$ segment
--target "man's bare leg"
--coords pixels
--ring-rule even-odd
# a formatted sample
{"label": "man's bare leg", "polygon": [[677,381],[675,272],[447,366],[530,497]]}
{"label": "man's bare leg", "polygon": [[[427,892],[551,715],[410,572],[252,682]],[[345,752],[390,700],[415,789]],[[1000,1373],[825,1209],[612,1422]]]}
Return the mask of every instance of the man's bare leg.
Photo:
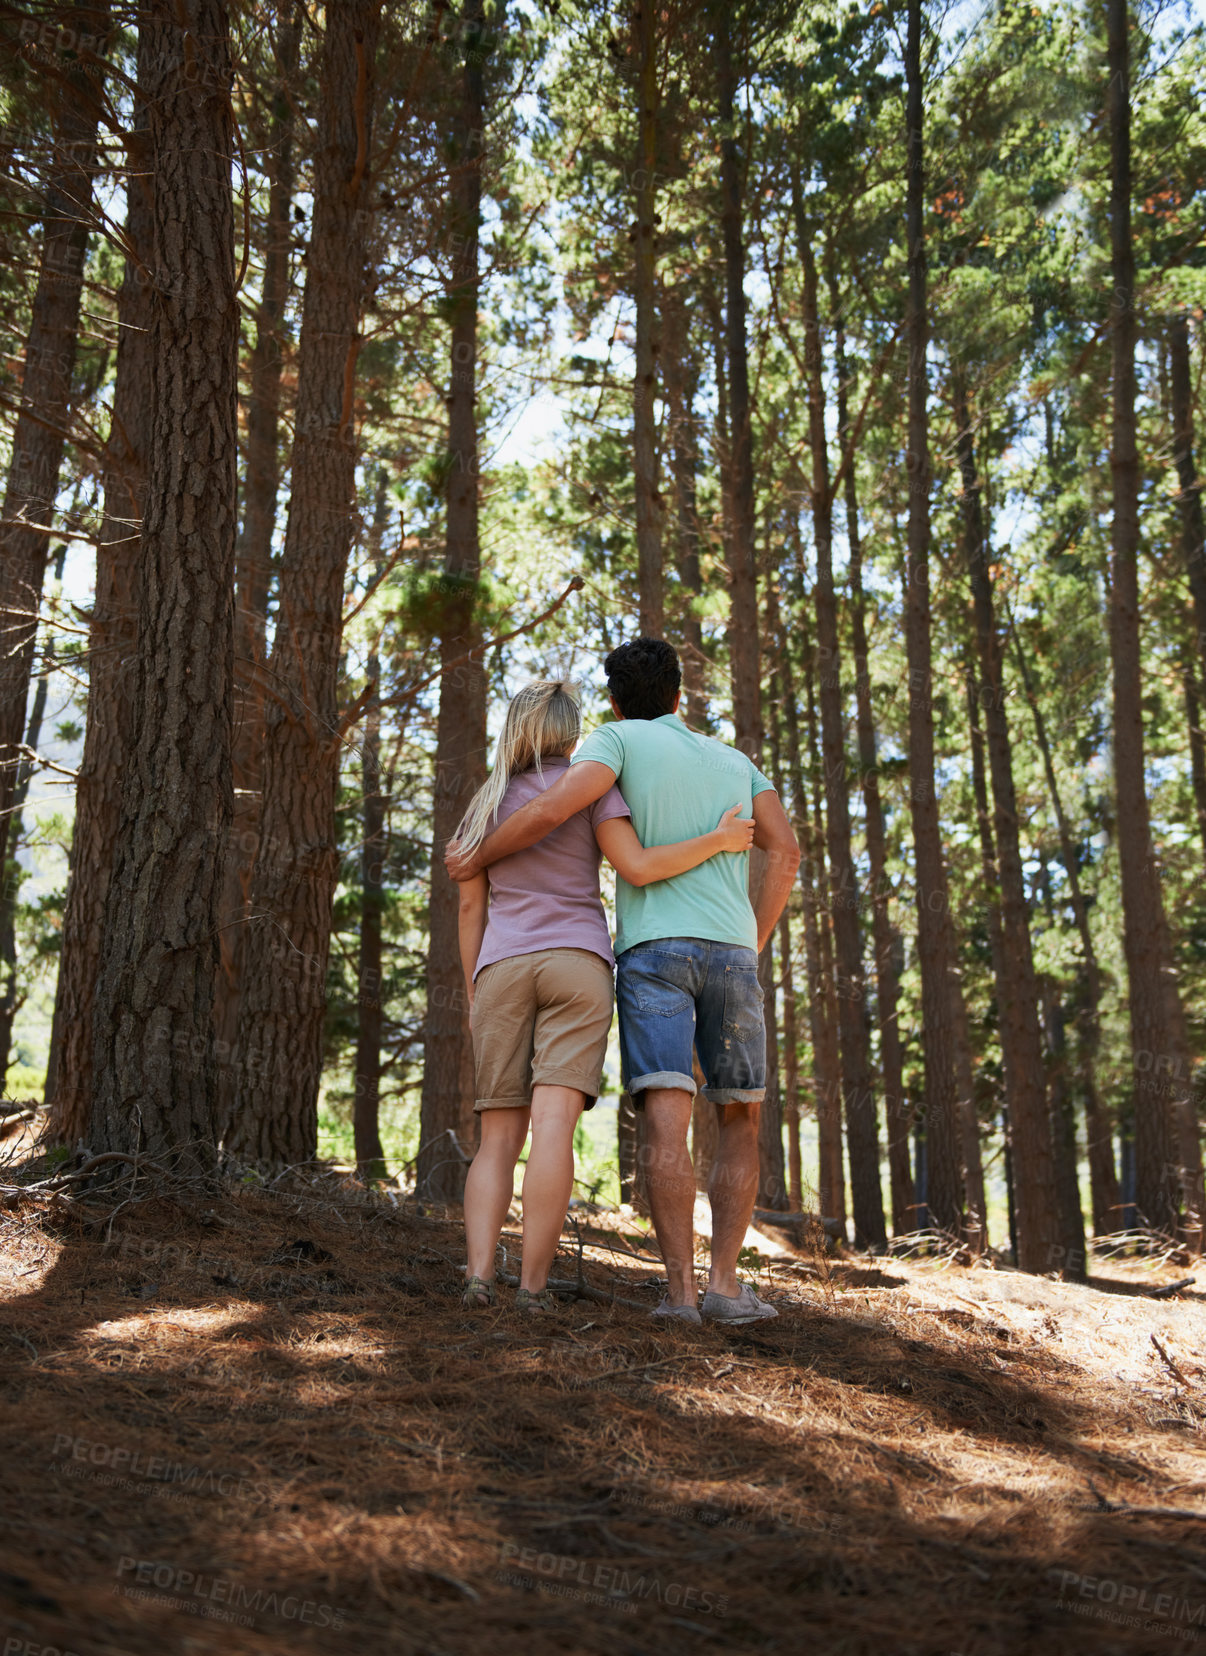
{"label": "man's bare leg", "polygon": [[732,1298],[740,1292],[736,1263],[754,1210],[759,1174],[758,1128],[760,1111],[759,1103],[735,1103],[715,1106],[718,1119],[718,1146],[709,1179],[709,1198],[712,1214],[712,1246],[708,1291]]}
{"label": "man's bare leg", "polygon": [[693,1216],[695,1192],[694,1170],[686,1143],[692,1108],[692,1094],[683,1089],[650,1088],[644,1092],[647,1137],[645,1145],[646,1184],[655,1232],[667,1273],[669,1304],[697,1306],[697,1289],[695,1282]]}

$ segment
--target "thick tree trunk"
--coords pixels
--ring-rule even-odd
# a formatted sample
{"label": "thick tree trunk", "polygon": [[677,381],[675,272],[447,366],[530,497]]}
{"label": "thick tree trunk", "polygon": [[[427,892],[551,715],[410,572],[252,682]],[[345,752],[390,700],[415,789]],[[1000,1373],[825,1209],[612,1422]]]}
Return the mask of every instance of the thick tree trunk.
{"label": "thick tree trunk", "polygon": [[104,511],[97,547],[95,594],[89,633],[87,710],[83,753],[75,788],[75,812],[46,1091],[51,1132],[58,1141],[74,1146],[85,1133],[91,1108],[94,995],[101,962],[102,928],[121,813],[123,782],[132,759],[140,578],[140,541],[152,430],[152,346],[154,246],[154,213],[145,88],[152,31],[139,30],[137,81],[140,88],[127,141],[128,175],[125,236],[134,257],[127,259],[117,305],[118,335],[111,421],[103,468]]}
{"label": "thick tree trunk", "polygon": [[1000,1040],[1012,1131],[1017,1193],[1018,1265],[1038,1273],[1055,1269],[1055,1249],[1067,1260],[1066,1237],[1061,1235],[1039,1013],[1040,1000],[1031,944],[1000,639],[996,623],[989,567],[989,548],[965,384],[957,368],[952,375],[952,398],[961,481],[964,551],[973,605],[978,671],[974,697],[983,711],[993,803],[993,827],[1001,937],[995,961]]}
{"label": "thick tree trunk", "polygon": [[104,955],[94,1015],[92,1149],[177,1155],[183,1166],[210,1166],[216,1147],[212,1027],[221,848],[231,819],[230,763],[234,553],[236,516],[238,306],[235,292],[229,37],[223,0],[161,0],[144,13],[150,172],[154,182],[154,268],[162,285],[153,302],[150,399],[153,409],[142,541],[134,731],[104,917]]}
{"label": "thick tree trunk", "polygon": [[[273,97],[270,133],[269,194],[264,244],[264,268],[250,368],[242,526],[236,546],[235,713],[233,756],[234,818],[225,857],[219,938],[222,962],[215,993],[215,1041],[217,1050],[233,1050],[237,1040],[248,908],[260,816],[267,650],[266,627],[279,480],[282,327],[290,280],[291,207],[294,189],[294,92],[303,17],[294,0],[285,0],[280,8],[275,52],[280,78]],[[221,1068],[221,1120],[228,1121],[236,1093],[234,1072]]]}
{"label": "thick tree trunk", "polygon": [[948,888],[943,854],[934,758],[933,689],[929,560],[931,470],[928,443],[927,303],[926,279],[921,0],[908,0],[906,53],[908,177],[907,190],[908,293],[906,331],[909,352],[907,470],[908,478],[908,566],[906,586],[906,636],[910,689],[909,724],[909,769],[918,917],[918,947],[922,984],[922,1035],[925,1063],[925,1127],[927,1170],[927,1207],[931,1224],[957,1234],[962,1226],[963,1174],[959,1128],[958,1091],[951,1026],[951,975],[954,965]]}
{"label": "thick tree trunk", "polygon": [[1096,1063],[1100,1034],[1101,975],[1088,918],[1088,908],[1080,883],[1078,865],[1070,827],[1059,792],[1050,743],[1040,705],[1020,637],[1013,628],[1015,652],[1031,713],[1060,838],[1061,858],[1068,879],[1073,911],[1082,949],[1084,983],[1080,1025],[1080,1077],[1085,1100],[1087,1146],[1094,1231],[1097,1236],[1123,1227],[1120,1186],[1114,1160],[1110,1122],[1096,1085]]}
{"label": "thick tree trunk", "polygon": [[[84,66],[74,63],[57,91],[53,149],[46,182],[42,250],[25,349],[21,389],[0,526],[0,755],[0,822],[8,823],[18,779],[49,543],[48,529],[55,517],[61,463],[72,402],[72,383],[96,161],[98,92]],[[105,12],[80,11],[89,21],[89,34],[103,37]]]}
{"label": "thick tree trunk", "polygon": [[280,603],[268,672],[273,694],[266,703],[261,813],[241,995],[237,1102],[227,1142],[235,1157],[275,1163],[304,1162],[315,1155],[333,889],[339,872],[334,809],[340,751],[337,685],[346,568],[353,535],[356,459],[354,388],[364,289],[375,59],[381,0],[347,0],[327,9],[322,61],[319,143],[314,172],[314,208],[302,317],[291,498],[280,577]]}
{"label": "thick tree trunk", "polygon": [[744,284],[743,179],[745,170],[736,128],[736,78],[731,37],[733,16],[725,7],[713,10],[712,33],[717,78],[721,152],[720,173],[726,288],[726,337],[728,374],[730,453],[725,497],[731,519],[728,555],[730,575],[729,645],[735,745],[757,763],[760,757],[762,733],[755,537],[755,498]]}
{"label": "thick tree trunk", "polygon": [[1110,627],[1116,805],[1135,1098],[1136,1201],[1145,1224],[1168,1232],[1178,1222],[1178,1193],[1184,1206],[1183,1232],[1195,1252],[1202,1244],[1201,1156],[1190,1098],[1190,1058],[1151,832],[1145,767],[1138,575],[1139,532],[1135,352],[1135,266],[1131,227],[1129,20],[1127,0],[1107,0],[1108,70],[1107,112],[1111,151],[1110,212],[1114,314],[1112,320],[1112,436],[1113,514]]}
{"label": "thick tree trunk", "polygon": [[482,0],[465,0],[465,49],[451,194],[456,256],[449,296],[452,318],[446,578],[440,645],[442,672],[437,726],[424,1074],[421,1098],[421,1146],[416,1172],[417,1189],[430,1200],[459,1200],[475,1134],[471,1035],[458,946],[458,891],[443,867],[443,854],[485,772],[486,724],[486,674],[481,662],[458,662],[481,638],[475,603],[481,570],[479,532],[479,460],[476,402],[477,324],[483,145],[486,106],[481,56]]}
{"label": "thick tree trunk", "polygon": [[[1059,1253],[1053,1268],[1059,1268],[1067,1279],[1086,1280],[1086,1239],[1080,1198],[1076,1135],[1075,1101],[1069,1088],[1065,1012],[1058,984],[1050,974],[1042,974],[1039,981],[1050,1088],[1050,1112],[1059,1230]],[[1041,888],[1048,924],[1055,925],[1055,906],[1051,888],[1048,865],[1045,855],[1041,865]]]}
{"label": "thick tree trunk", "polygon": [[638,573],[639,628],[642,636],[661,637],[664,627],[664,589],[662,559],[663,500],[659,489],[656,423],[654,405],[660,345],[657,338],[656,273],[657,258],[656,195],[657,136],[660,94],[657,65],[657,9],[651,0],[643,0],[636,15],[638,63],[638,141],[634,261],[635,359],[633,395],[634,471]]}
{"label": "thick tree trunk", "polygon": [[825,821],[836,973],[840,1049],[855,1240],[859,1247],[885,1248],[887,1240],[880,1175],[876,1099],[865,1012],[866,990],[859,920],[861,897],[852,849],[840,649],[832,560],[832,495],[825,424],[824,364],[820,344],[817,272],[798,181],[792,178],[798,247],[803,269],[802,317],[805,331],[811,466],[811,502],[817,565],[815,596],[822,748],[825,782]]}
{"label": "thick tree trunk", "polygon": [[[887,875],[886,826],[879,786],[877,744],[872,704],[862,571],[862,550],[855,469],[853,464],[846,466],[845,497],[860,776],[864,810],[864,830],[870,877],[876,985],[876,1009],[887,1128],[892,1229],[899,1235],[916,1229],[915,1194],[909,1156],[910,1111],[906,1107],[898,1013],[900,986],[897,964],[897,938],[890,917],[891,885]],[[844,444],[849,441],[849,394],[844,332],[839,322],[835,330],[838,426]],[[840,311],[835,277],[830,274],[830,297],[835,317]]]}
{"label": "thick tree trunk", "polygon": [[[386,799],[382,786],[380,759],[380,693],[377,687],[367,709],[361,752],[363,842],[361,857],[362,904],[359,937],[357,1028],[353,1114],[354,1153],[361,1179],[385,1178],[387,1172],[379,1129],[379,1107],[384,988],[382,977],[382,926],[385,890],[384,873],[387,852]],[[388,507],[387,474],[383,467],[378,475],[372,535],[375,562],[374,577],[381,576],[380,549]],[[379,687],[381,663],[375,646],[367,661],[367,680]]]}

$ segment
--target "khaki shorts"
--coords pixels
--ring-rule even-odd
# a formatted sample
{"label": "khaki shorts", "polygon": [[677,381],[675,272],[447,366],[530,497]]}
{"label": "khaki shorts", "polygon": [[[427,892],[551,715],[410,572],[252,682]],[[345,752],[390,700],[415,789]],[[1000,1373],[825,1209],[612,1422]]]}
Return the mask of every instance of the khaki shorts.
{"label": "khaki shorts", "polygon": [[512,957],[489,965],[476,978],[471,1022],[475,1063],[476,1110],[529,1107],[533,1085],[561,1085],[587,1094],[586,1108],[592,1107],[600,1087],[614,1004],[612,970],[599,954],[577,948],[552,948]]}

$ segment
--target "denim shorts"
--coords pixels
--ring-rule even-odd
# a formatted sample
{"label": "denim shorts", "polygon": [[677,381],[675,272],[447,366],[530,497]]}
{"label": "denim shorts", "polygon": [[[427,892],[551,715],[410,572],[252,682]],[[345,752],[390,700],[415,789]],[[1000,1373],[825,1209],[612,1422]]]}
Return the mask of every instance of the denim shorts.
{"label": "denim shorts", "polygon": [[704,1096],[718,1104],[762,1101],[766,1087],[766,1044],[762,990],[757,977],[757,954],[753,949],[693,938],[665,938],[637,944],[617,957],[617,978],[621,1067],[625,1087],[640,1108],[640,1094],[647,1088],[677,1088],[696,1094],[691,1051],[696,1051],[705,1082]]}

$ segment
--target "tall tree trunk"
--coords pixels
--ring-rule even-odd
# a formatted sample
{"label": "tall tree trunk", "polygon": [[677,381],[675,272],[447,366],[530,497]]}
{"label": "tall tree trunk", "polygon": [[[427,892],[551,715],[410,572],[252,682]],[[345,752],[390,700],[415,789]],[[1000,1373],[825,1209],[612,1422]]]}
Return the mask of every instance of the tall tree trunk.
{"label": "tall tree trunk", "polygon": [[[21,389],[0,526],[0,631],[4,640],[0,658],[0,822],[8,823],[19,774],[51,524],[55,518],[61,462],[72,403],[72,384],[95,171],[98,92],[90,71],[77,61],[55,87],[54,142],[46,183],[41,257],[25,347]],[[107,12],[80,8],[93,36],[104,36]]]}
{"label": "tall tree trunk", "polygon": [[[1074,1098],[1069,1088],[1065,1013],[1058,985],[1052,975],[1044,973],[1039,981],[1050,1081],[1050,1108],[1061,1249],[1054,1266],[1069,1280],[1086,1280],[1086,1240],[1080,1199]],[[1048,863],[1044,853],[1040,873],[1043,902],[1049,925],[1055,925],[1055,907],[1052,895]]]}
{"label": "tall tree trunk", "polygon": [[757,1206],[772,1210],[787,1211],[787,1181],[782,1132],[782,1114],[783,1102],[779,1082],[779,1032],[777,1008],[777,975],[773,938],[761,952],[759,960],[759,979],[762,988],[767,1051],[767,1076],[766,1093],[759,1116],[759,1157],[760,1169]]}
{"label": "tall tree trunk", "polygon": [[[845,1236],[847,1215],[841,1123],[841,1073],[839,1043],[839,1017],[829,910],[830,881],[825,858],[825,824],[815,696],[816,662],[807,624],[801,580],[796,597],[807,678],[806,709],[806,734],[812,789],[811,808],[801,791],[802,884],[806,915],[811,904],[816,921],[816,976],[810,972],[810,993],[818,1008],[814,1039],[814,1068],[817,1072],[816,1111],[818,1130],[818,1181],[822,1216],[836,1220]],[[792,747],[793,767],[798,761],[798,754]]]}
{"label": "tall tree trunk", "polygon": [[718,89],[718,112],[721,135],[720,177],[726,292],[726,337],[730,423],[729,475],[725,495],[732,523],[728,549],[730,605],[728,634],[735,745],[757,764],[760,756],[762,733],[755,537],[755,501],[744,282],[743,186],[745,169],[737,132],[736,96],[737,82],[732,43],[733,15],[726,7],[713,7],[712,34]]}
{"label": "tall tree trunk", "polygon": [[907,467],[908,481],[908,566],[906,586],[906,638],[910,688],[909,725],[909,769],[918,916],[918,946],[922,984],[922,1035],[925,1065],[925,1122],[928,1212],[931,1224],[957,1234],[962,1226],[963,1174],[959,1131],[958,1090],[951,1026],[953,943],[934,763],[933,688],[929,562],[931,470],[928,443],[927,314],[921,0],[908,0],[906,57],[908,174],[906,216],[908,287],[906,330],[909,351]]}
{"label": "tall tree trunk", "polygon": [[982,1254],[987,1244],[986,1202],[971,1045],[966,1003],[961,976],[952,974],[952,1027],[959,1094],[961,1149],[964,1171],[965,1220],[962,1232],[970,1251],[975,1254]]}
{"label": "tall tree trunk", "polygon": [[[18,858],[23,830],[23,811],[32,774],[48,697],[49,676],[54,664],[53,644],[48,639],[44,665],[38,677],[25,740],[27,755],[20,764],[10,816],[4,824],[6,853],[3,859],[3,891],[0,895],[0,964],[4,971],[3,988],[0,992],[0,1085],[2,1089],[9,1066],[15,1017],[25,998],[19,994],[18,964],[15,923],[21,879]],[[65,543],[59,560],[60,581],[66,549]]]}
{"label": "tall tree trunk", "polygon": [[832,562],[832,491],[830,483],[816,265],[797,175],[793,175],[793,201],[798,247],[803,269],[802,317],[805,331],[811,466],[811,502],[817,564],[815,598],[822,748],[825,782],[826,849],[831,883],[831,910],[837,969],[836,980],[842,1077],[856,1246],[883,1249],[887,1241],[880,1174],[876,1100],[865,1013],[866,991],[859,921],[860,891],[852,850],[839,634]]}
{"label": "tall tree trunk", "polygon": [[652,0],[640,0],[636,16],[638,68],[638,142],[634,260],[635,358],[633,395],[634,473],[638,567],[639,628],[643,636],[660,637],[664,629],[664,588],[662,562],[663,499],[659,490],[656,422],[654,405],[660,345],[657,338],[656,291],[657,242],[656,225],[656,165],[660,89],[658,80],[657,39],[658,10]]}
{"label": "tall tree trunk", "polygon": [[965,384],[957,367],[951,382],[957,453],[961,476],[964,551],[973,604],[978,671],[975,698],[983,708],[993,805],[993,840],[995,845],[1001,941],[995,964],[1000,1038],[1010,1117],[1017,1192],[1018,1265],[1026,1271],[1043,1272],[1055,1268],[1056,1249],[1067,1259],[1066,1237],[1061,1234],[1039,1014],[1040,1000],[1031,944],[1000,639],[997,628],[989,568],[989,547]]}
{"label": "tall tree trunk", "polygon": [[238,1158],[294,1163],[314,1157],[324,1035],[325,985],[338,857],[334,811],[340,751],[337,685],[346,568],[353,535],[356,458],[354,390],[364,289],[375,62],[381,0],[347,0],[327,10],[322,59],[319,145],[314,170],[314,206],[302,316],[291,497],[281,570],[279,611],[267,674],[274,691],[265,708],[261,812],[241,994],[237,1101],[227,1145]]}
{"label": "tall tree trunk", "polygon": [[786,909],[779,922],[779,946],[783,992],[783,1044],[784,1062],[783,1117],[787,1132],[788,1208],[798,1213],[803,1207],[799,1103],[799,1059],[796,988],[789,915]]}
{"label": "tall tree trunk", "polygon": [[[785,775],[789,783],[792,826],[803,852],[800,868],[811,1059],[812,1096],[819,1137],[818,1200],[821,1216],[845,1218],[840,1119],[834,1146],[830,1115],[832,1100],[839,1096],[840,1082],[836,1009],[822,961],[821,928],[827,923],[821,905],[824,888],[824,868],[813,827],[801,756],[796,685],[789,640],[781,633],[779,641],[779,699],[784,712],[783,725],[786,753]],[[811,665],[805,657],[805,672],[811,675]],[[798,540],[795,550],[797,559],[801,556]]]}
{"label": "tall tree trunk", "polygon": [[1201,690],[1198,678],[1198,661],[1196,653],[1190,644],[1183,642],[1180,652],[1180,667],[1186,710],[1186,721],[1190,753],[1192,789],[1199,836],[1206,861],[1206,732],[1203,728]]}
{"label": "tall tree trunk", "polygon": [[[892,1229],[899,1235],[916,1229],[915,1194],[909,1156],[909,1112],[906,1107],[898,1013],[900,991],[896,940],[890,914],[891,885],[887,873],[886,828],[878,774],[877,742],[873,715],[862,572],[862,549],[855,468],[851,463],[846,470],[844,489],[848,549],[860,778],[864,809],[864,829],[870,877],[876,984],[876,1008],[887,1127]],[[838,427],[844,445],[850,441],[849,386],[844,331],[839,321],[835,327]],[[835,317],[840,314],[836,276],[829,271],[830,302]]]}
{"label": "tall tree trunk", "polygon": [[681,647],[685,720],[695,728],[705,728],[708,718],[701,619],[697,607],[703,588],[700,559],[700,528],[697,498],[698,436],[695,408],[699,376],[688,356],[689,347],[683,298],[672,290],[664,294],[663,313],[664,358],[662,366],[667,395],[672,475],[675,501],[676,572],[682,591],[681,608],[677,623]]}
{"label": "tall tree trunk", "polygon": [[[353,1111],[354,1150],[358,1170],[363,1180],[386,1177],[386,1169],[379,1129],[379,1106],[384,987],[382,979],[382,924],[385,892],[384,869],[387,852],[386,799],[382,786],[380,759],[380,660],[375,643],[366,666],[368,680],[375,688],[367,709],[361,753],[363,836],[361,862],[362,907],[360,916],[357,1015],[358,1020]],[[372,535],[376,578],[384,568],[379,555],[388,507],[387,474],[383,467],[378,474]]]}
{"label": "tall tree trunk", "polygon": [[155,224],[146,89],[153,31],[139,28],[136,106],[126,141],[128,172],[125,237],[130,249],[117,302],[118,337],[110,429],[103,462],[104,511],[97,546],[95,594],[89,630],[87,707],[83,753],[75,784],[75,811],[46,1090],[51,1132],[57,1140],[74,1146],[86,1132],[91,1107],[94,996],[101,963],[102,928],[121,813],[124,778],[132,761],[140,594],[140,543],[152,430],[151,387],[154,363],[151,345]]}
{"label": "tall tree trunk", "polygon": [[1086,1110],[1086,1137],[1094,1231],[1097,1236],[1122,1228],[1121,1193],[1114,1158],[1110,1122],[1096,1085],[1096,1062],[1100,1037],[1101,974],[1088,918],[1088,907],[1081,886],[1075,848],[1059,790],[1046,725],[1017,627],[1012,628],[1015,653],[1031,713],[1060,839],[1061,857],[1069,884],[1075,922],[1081,943],[1084,981],[1080,1028],[1080,1075]]}
{"label": "tall tree trunk", "polygon": [[[269,195],[264,247],[264,270],[251,358],[242,525],[236,546],[235,719],[233,750],[234,822],[225,852],[220,931],[221,967],[215,993],[215,1049],[232,1052],[237,1042],[249,896],[259,822],[264,721],[267,612],[279,483],[282,328],[290,281],[290,213],[294,189],[294,86],[299,56],[302,16],[295,0],[284,0],[279,9],[275,53],[280,78],[272,100]],[[236,1092],[233,1070],[220,1068],[221,1121],[229,1120]]]}
{"label": "tall tree trunk", "polygon": [[1193,392],[1188,319],[1183,313],[1171,318],[1168,329],[1169,383],[1175,465],[1179,490],[1176,500],[1180,525],[1180,539],[1192,596],[1198,655],[1206,682],[1206,524],[1204,520],[1201,479],[1197,475],[1194,448]]}
{"label": "tall tree trunk", "polygon": [[467,0],[463,9],[465,47],[450,203],[458,251],[449,292],[452,326],[446,562],[447,597],[443,606],[440,641],[441,676],[436,753],[424,1067],[421,1100],[421,1145],[416,1172],[417,1189],[431,1200],[459,1200],[475,1135],[472,1047],[458,948],[458,891],[443,867],[443,854],[485,772],[486,724],[486,673],[482,663],[459,660],[481,639],[476,600],[481,571],[479,532],[479,460],[476,401],[477,327],[483,151],[486,107],[481,51],[483,0]]}
{"label": "tall tree trunk", "polygon": [[1200,1250],[1202,1229],[1201,1152],[1190,1096],[1190,1058],[1151,832],[1145,768],[1138,576],[1139,531],[1135,353],[1135,266],[1131,227],[1129,20],[1127,0],[1107,0],[1108,74],[1107,108],[1111,153],[1110,213],[1114,312],[1112,322],[1112,433],[1113,519],[1110,626],[1116,807],[1135,1090],[1136,1201],[1147,1224],[1167,1232],[1178,1220],[1178,1186],[1184,1207],[1183,1230],[1191,1249]]}
{"label": "tall tree trunk", "polygon": [[232,718],[233,588],[236,517],[238,304],[235,293],[229,36],[223,0],[162,0],[144,11],[150,173],[154,182],[154,268],[162,281],[152,314],[149,467],[142,534],[134,731],[104,917],[104,957],[95,995],[91,1148],[178,1156],[182,1165],[204,1168],[212,1162],[216,1144],[211,1028],[222,845],[231,819],[230,747]]}

